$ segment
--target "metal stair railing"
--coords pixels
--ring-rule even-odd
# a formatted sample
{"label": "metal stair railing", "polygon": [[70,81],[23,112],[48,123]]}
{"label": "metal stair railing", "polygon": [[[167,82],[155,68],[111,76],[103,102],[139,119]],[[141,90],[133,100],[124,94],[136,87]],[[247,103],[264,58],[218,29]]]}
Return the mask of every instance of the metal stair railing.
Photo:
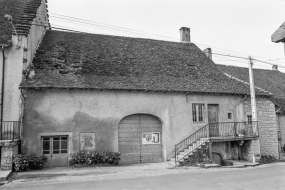
{"label": "metal stair railing", "polygon": [[[206,142],[221,140],[226,140],[224,139],[232,140],[255,139],[259,137],[258,121],[251,121],[249,122],[225,122],[213,123],[209,123],[188,137],[183,140],[179,143],[175,145],[175,163],[181,160],[196,150],[200,147]],[[201,140],[201,138],[205,138],[206,140],[200,145],[199,145],[179,159],[178,156],[182,150],[184,153],[186,148],[187,149],[196,142]]]}
{"label": "metal stair railing", "polygon": [[[202,146],[204,143],[209,141],[209,124],[206,125],[191,135],[183,140],[179,143],[175,145],[175,163],[181,160],[190,154],[198,148]],[[200,140],[202,138],[206,138],[206,142],[205,140],[201,145],[199,145],[192,150],[190,151],[181,158],[178,158],[179,153],[182,151],[184,151],[184,149],[189,148],[189,145],[193,144]]]}

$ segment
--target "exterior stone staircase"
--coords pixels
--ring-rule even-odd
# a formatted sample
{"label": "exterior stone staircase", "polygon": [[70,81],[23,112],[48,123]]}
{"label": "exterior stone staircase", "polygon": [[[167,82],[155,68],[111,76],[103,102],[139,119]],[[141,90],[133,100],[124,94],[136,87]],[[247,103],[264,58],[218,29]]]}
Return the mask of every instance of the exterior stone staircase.
{"label": "exterior stone staircase", "polygon": [[188,145],[184,150],[180,151],[178,155],[177,156],[177,160],[180,165],[184,165],[188,163],[198,163],[207,161],[209,158],[209,144],[209,138],[200,138],[195,142]]}
{"label": "exterior stone staircase", "polygon": [[258,138],[258,122],[228,122],[210,123],[201,128],[191,135],[175,145],[175,158],[174,156],[175,163],[183,164],[192,163],[206,163],[211,162],[211,143],[221,141],[231,141],[250,140]]}

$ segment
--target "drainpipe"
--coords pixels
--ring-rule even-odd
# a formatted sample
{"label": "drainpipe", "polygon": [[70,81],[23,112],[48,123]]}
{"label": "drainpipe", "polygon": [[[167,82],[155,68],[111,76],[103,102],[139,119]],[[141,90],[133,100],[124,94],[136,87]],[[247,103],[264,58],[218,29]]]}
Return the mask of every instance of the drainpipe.
{"label": "drainpipe", "polygon": [[2,85],[1,100],[1,141],[2,139],[2,135],[3,129],[2,131],[3,121],[3,109],[4,105],[3,107],[4,101],[4,85],[5,79],[4,75],[5,71],[5,59],[4,50],[4,46],[2,46],[2,52],[3,60],[2,75]]}

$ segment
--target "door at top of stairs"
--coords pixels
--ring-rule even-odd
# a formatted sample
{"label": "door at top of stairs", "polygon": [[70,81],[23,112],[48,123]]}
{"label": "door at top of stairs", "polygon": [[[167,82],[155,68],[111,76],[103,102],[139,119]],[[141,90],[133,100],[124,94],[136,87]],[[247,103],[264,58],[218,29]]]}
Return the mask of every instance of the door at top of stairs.
{"label": "door at top of stairs", "polygon": [[218,124],[210,124],[213,123],[218,123],[219,121],[219,105],[215,104],[208,104],[208,121],[210,129],[210,136],[213,137],[218,137],[219,135],[219,128]]}

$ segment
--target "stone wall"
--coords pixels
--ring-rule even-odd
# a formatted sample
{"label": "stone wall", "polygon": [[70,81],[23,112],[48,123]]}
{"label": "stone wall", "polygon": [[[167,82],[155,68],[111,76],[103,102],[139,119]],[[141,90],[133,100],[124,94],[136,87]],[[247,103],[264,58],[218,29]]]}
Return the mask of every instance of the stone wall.
{"label": "stone wall", "polygon": [[239,154],[239,150],[238,152],[239,146],[239,142],[233,141],[229,141],[225,142],[213,142],[212,145],[212,153],[219,153],[223,160],[231,159],[232,160],[237,160],[242,157]]}
{"label": "stone wall", "polygon": [[12,157],[18,154],[18,147],[20,143],[21,142],[19,140],[13,141],[8,140],[10,141],[0,141],[1,149],[1,170],[12,170]]}
{"label": "stone wall", "polygon": [[280,155],[281,159],[285,159],[285,149],[284,151],[285,143],[285,117],[284,115],[280,115],[282,116],[279,116],[279,122],[278,120],[280,131]]}
{"label": "stone wall", "polygon": [[[248,147],[248,154],[249,152],[248,159],[252,158],[252,154],[256,154],[259,150],[258,151],[260,143],[260,150],[261,155],[269,155],[269,154],[273,155],[277,158],[279,157],[278,148],[278,143],[277,124],[276,119],[275,106],[268,98],[264,97],[256,97],[257,114],[259,133],[259,138],[260,142],[259,144],[258,140],[255,140],[251,141],[249,146]],[[252,115],[251,112],[251,104],[250,97],[249,97],[243,102],[244,116],[244,120],[247,121],[247,115]]]}

